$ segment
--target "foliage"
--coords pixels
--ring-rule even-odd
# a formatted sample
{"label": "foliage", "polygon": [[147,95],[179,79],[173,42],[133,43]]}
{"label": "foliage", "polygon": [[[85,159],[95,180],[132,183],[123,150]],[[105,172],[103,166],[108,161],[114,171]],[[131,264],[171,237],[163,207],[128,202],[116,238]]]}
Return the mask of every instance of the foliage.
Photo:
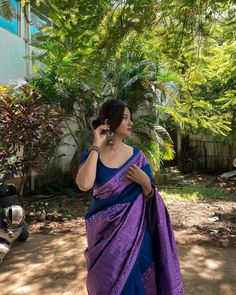
{"label": "foliage", "polygon": [[[39,167],[39,163],[41,159],[48,157],[58,143],[61,139],[63,134],[62,130],[63,126],[62,124],[63,114],[61,111],[53,109],[43,102],[40,93],[25,85],[21,87],[18,91],[14,91],[8,88],[0,87],[0,140],[1,144],[0,151],[0,166],[15,173],[20,173],[23,177],[22,187],[24,184],[25,178],[28,176],[29,172],[35,170]],[[16,161],[9,161],[12,157],[16,157]]]}
{"label": "foliage", "polygon": [[[221,46],[218,41],[212,41],[205,45],[205,53],[198,57],[196,61],[188,65],[182,74],[180,81],[181,86],[178,93],[173,99],[173,107],[166,109],[166,111],[172,115],[176,122],[182,123],[182,129],[188,132],[198,131],[202,129],[212,131],[217,134],[226,135],[232,130],[233,112],[235,108],[235,67],[235,60],[232,54],[233,50],[235,50],[235,44],[228,45],[224,42]],[[189,122],[192,128],[188,129]]]}
{"label": "foliage", "polygon": [[142,149],[146,151],[152,165],[152,168],[156,171],[159,167],[160,163],[160,159],[167,160],[173,159],[174,155],[174,151],[171,138],[165,128],[159,125],[164,123],[159,115],[155,110],[155,104],[162,104],[159,98],[160,88],[164,87],[160,82],[160,85],[157,84],[157,78],[162,77],[156,64],[149,60],[145,60],[142,55],[134,52],[129,52],[129,54],[123,58],[122,62],[118,60],[110,62],[103,74],[104,78],[104,85],[102,88],[101,98],[105,99],[121,99],[129,104],[128,105],[132,106],[134,127],[133,130],[133,135],[131,139],[126,140],[135,145],[138,144]]}
{"label": "foliage", "polygon": [[[134,137],[128,141],[136,145],[138,143],[148,154],[153,165],[154,170],[157,170],[161,158],[166,160],[173,158],[174,153],[171,139],[164,127],[158,126],[159,119],[153,111],[157,96],[155,83],[158,72],[155,64],[147,60],[141,60],[139,63],[135,54],[131,57],[127,57],[119,70],[116,69],[120,66],[115,62],[111,62],[107,65],[107,69],[103,70],[103,85],[100,92],[96,95],[92,89],[87,85],[79,83],[73,85],[72,81],[67,85],[68,80],[63,80],[57,81],[51,70],[43,72],[41,76],[35,77],[30,83],[42,91],[46,99],[52,104],[56,102],[61,106],[66,108],[67,120],[67,126],[69,130],[68,136],[72,136],[76,144],[78,151],[91,140],[89,131],[90,127],[89,122],[92,116],[94,116],[102,102],[108,99],[117,98],[124,100],[132,107],[134,114],[133,118],[134,122]],[[144,105],[147,107],[143,111],[148,113],[141,116],[135,113],[140,110],[140,105]],[[76,130],[70,129],[71,117],[77,126]]]}
{"label": "foliage", "polygon": [[[192,1],[172,1],[168,0],[156,1],[137,0],[129,1],[78,1],[39,0],[30,2],[35,5],[45,4],[50,8],[49,18],[54,23],[53,27],[43,29],[38,35],[37,42],[33,44],[37,49],[32,57],[41,62],[45,68],[38,70],[40,75],[35,85],[43,90],[44,95],[51,101],[65,107],[67,111],[73,113],[74,119],[79,127],[76,131],[70,130],[70,134],[79,146],[80,140],[75,136],[89,129],[88,120],[97,110],[104,100],[112,97],[121,98],[128,101],[136,111],[140,106],[149,111],[154,118],[151,124],[169,129],[174,127],[184,134],[202,131],[227,136],[235,125],[235,112],[232,108],[235,100],[235,42],[235,9],[232,0],[223,1],[219,0],[209,1],[196,0]],[[160,143],[161,135],[150,127],[150,117],[141,118],[144,130],[138,129],[141,141],[147,151],[155,154],[157,159],[165,154],[171,159],[171,141],[164,140],[166,149],[161,152],[152,142]],[[152,140],[148,137],[149,129],[153,130]]]}
{"label": "foliage", "polygon": [[[229,2],[225,2],[216,4],[214,14],[208,6],[211,17],[204,23],[207,33],[201,36],[193,36],[188,46],[181,48],[176,56],[173,52],[164,55],[164,59],[167,65],[167,69],[176,72],[178,76],[176,87],[176,92],[171,94],[170,98],[173,103],[163,110],[168,113],[180,127],[181,131],[187,133],[197,132],[201,131],[218,134],[224,136],[228,135],[230,130],[234,130],[235,119],[234,118],[235,92],[235,53],[236,45],[232,38],[235,34],[235,22],[233,22],[233,8]],[[205,15],[203,12],[201,20],[204,20]],[[165,39],[162,44],[165,44]]]}

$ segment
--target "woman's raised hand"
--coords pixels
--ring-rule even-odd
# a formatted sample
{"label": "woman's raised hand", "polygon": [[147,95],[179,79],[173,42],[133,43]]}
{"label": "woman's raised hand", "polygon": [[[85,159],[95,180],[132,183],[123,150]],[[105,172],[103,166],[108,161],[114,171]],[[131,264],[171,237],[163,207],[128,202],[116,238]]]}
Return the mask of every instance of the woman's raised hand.
{"label": "woman's raised hand", "polygon": [[126,177],[132,181],[133,181],[143,186],[150,184],[150,179],[148,175],[141,169],[137,166],[137,165],[133,164],[128,168],[126,175]]}
{"label": "woman's raised hand", "polygon": [[104,124],[106,125],[101,125],[99,126],[95,129],[94,130],[93,135],[94,133],[94,137],[93,144],[99,146],[100,148],[103,143],[107,138],[107,131],[111,130],[110,129],[110,125]]}
{"label": "woman's raised hand", "polygon": [[127,178],[132,181],[135,182],[140,185],[145,196],[146,196],[150,193],[152,188],[151,185],[151,181],[148,175],[141,169],[137,166],[137,165],[133,164],[128,168],[126,175]]}

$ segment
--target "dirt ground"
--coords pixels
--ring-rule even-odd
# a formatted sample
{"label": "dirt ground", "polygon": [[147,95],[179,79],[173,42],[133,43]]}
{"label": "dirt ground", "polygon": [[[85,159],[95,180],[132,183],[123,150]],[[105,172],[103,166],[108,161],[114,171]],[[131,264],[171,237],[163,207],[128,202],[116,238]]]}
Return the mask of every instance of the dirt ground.
{"label": "dirt ground", "polygon": [[[75,196],[59,196],[55,197],[39,196],[26,200],[30,233],[30,238],[24,243],[17,242],[0,266],[0,295],[9,295],[26,294],[35,295],[43,294],[54,295],[83,295],[87,294],[85,285],[86,275],[86,270],[83,252],[86,247],[86,237],[83,216],[87,208],[89,200],[87,195],[82,194]],[[204,200],[195,203],[184,200],[170,201],[167,205],[175,233],[186,295],[236,295],[236,198],[232,194],[227,200]],[[57,214],[53,211],[57,207]]]}
{"label": "dirt ground", "polygon": [[[16,243],[13,248],[0,267],[1,271],[0,282],[0,290],[1,295],[16,295],[20,294],[35,295],[47,294],[50,295],[87,295],[85,286],[86,272],[85,263],[83,253],[86,243],[85,234],[81,235],[69,233],[65,234],[57,234],[32,234],[27,242],[23,243]],[[225,249],[216,247],[204,246],[194,244],[190,245],[178,245],[179,257],[184,281],[185,295],[236,295],[236,261],[235,256],[236,252],[234,248]]]}

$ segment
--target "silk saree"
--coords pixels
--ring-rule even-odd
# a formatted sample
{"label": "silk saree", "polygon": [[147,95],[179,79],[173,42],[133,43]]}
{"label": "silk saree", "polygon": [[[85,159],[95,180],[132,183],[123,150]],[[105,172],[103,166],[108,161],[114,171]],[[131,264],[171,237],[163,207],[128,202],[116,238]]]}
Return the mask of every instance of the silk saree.
{"label": "silk saree", "polygon": [[[87,247],[84,253],[87,267],[87,290],[89,295],[184,295],[183,286],[175,239],[168,210],[155,184],[149,163],[145,155],[138,147],[134,147],[132,156],[122,165],[118,168],[112,168],[105,166],[98,158],[96,177],[92,192],[90,206],[85,216],[87,240]],[[125,175],[131,164],[135,164],[149,175],[155,193],[152,199],[146,202],[142,194],[141,186],[129,180]],[[85,148],[80,160],[80,165],[87,159],[89,150]]]}

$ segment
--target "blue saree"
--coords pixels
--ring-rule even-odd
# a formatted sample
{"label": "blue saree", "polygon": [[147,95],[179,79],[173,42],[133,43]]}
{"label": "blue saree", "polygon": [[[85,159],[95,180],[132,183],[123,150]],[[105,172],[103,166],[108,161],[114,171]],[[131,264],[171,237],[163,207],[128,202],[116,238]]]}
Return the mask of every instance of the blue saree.
{"label": "blue saree", "polygon": [[[108,168],[98,158],[96,176],[89,209],[85,216],[86,229],[88,246],[84,252],[87,266],[87,289],[89,295],[183,295],[184,293],[176,245],[170,218],[167,209],[163,200],[154,184],[154,179],[147,159],[144,154],[138,147],[134,147],[132,156],[122,165],[118,168]],[[154,197],[148,202],[144,201],[141,186],[125,177],[127,170],[131,164],[136,164],[149,176],[155,191]],[[80,165],[87,159],[89,150],[85,149],[80,160]]]}

